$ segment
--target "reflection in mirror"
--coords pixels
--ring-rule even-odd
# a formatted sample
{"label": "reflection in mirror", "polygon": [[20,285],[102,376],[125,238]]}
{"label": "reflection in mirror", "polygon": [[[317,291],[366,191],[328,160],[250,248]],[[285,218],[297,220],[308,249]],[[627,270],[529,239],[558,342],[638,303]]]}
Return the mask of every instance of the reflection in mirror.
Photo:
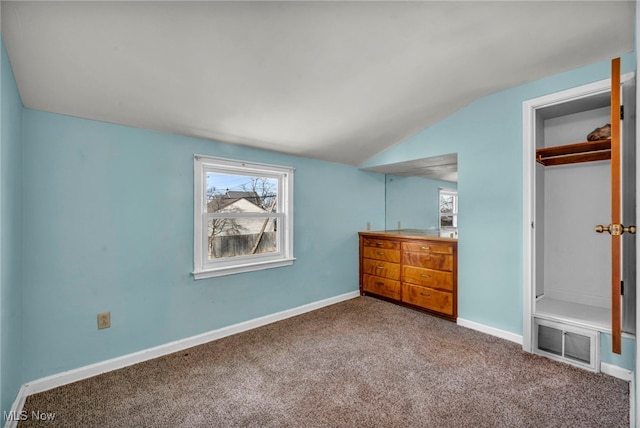
{"label": "reflection in mirror", "polygon": [[[403,229],[415,229],[440,230],[440,236],[457,237],[457,153],[433,157],[373,167],[364,170],[385,174],[385,226],[386,230]],[[440,189],[446,189],[456,193],[455,204],[455,213],[450,214],[452,226],[446,226],[446,230],[441,230],[440,203]]]}
{"label": "reflection in mirror", "polygon": [[398,229],[416,229],[439,230],[439,190],[444,187],[455,189],[456,183],[421,177],[404,177],[387,174],[386,181],[385,216],[387,230]]}
{"label": "reflection in mirror", "polygon": [[458,217],[458,196],[457,189],[445,188],[439,188],[439,221],[440,237],[446,237],[457,238],[458,232],[457,233],[458,223],[457,219]]}

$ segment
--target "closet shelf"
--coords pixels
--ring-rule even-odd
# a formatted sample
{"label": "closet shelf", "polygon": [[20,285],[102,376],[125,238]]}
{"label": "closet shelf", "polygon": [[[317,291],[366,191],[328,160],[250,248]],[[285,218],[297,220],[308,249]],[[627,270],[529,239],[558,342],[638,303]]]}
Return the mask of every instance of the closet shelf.
{"label": "closet shelf", "polygon": [[606,160],[611,159],[611,139],[605,139],[561,146],[547,147],[536,150],[536,161],[545,166],[550,166],[593,161]]}

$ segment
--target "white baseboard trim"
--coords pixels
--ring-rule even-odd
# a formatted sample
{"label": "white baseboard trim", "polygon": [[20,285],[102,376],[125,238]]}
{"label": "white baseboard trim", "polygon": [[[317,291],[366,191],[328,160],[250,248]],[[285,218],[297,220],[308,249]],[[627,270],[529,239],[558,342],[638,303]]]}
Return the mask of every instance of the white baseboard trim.
{"label": "white baseboard trim", "polygon": [[[22,410],[27,396],[31,395],[104,373],[122,368],[209,342],[266,325],[344,301],[361,296],[358,290],[337,296],[307,304],[301,306],[214,330],[201,334],[171,342],[151,348],[71,370],[28,382],[23,385],[11,410],[19,414]],[[4,427],[11,428],[15,427],[7,422]]]}
{"label": "white baseboard trim", "polygon": [[603,373],[620,379],[629,382],[629,411],[630,427],[636,427],[636,419],[635,398],[636,394],[635,385],[635,376],[634,372],[624,368],[607,363],[601,362],[600,365],[600,371]]}
{"label": "white baseboard trim", "polygon": [[[11,418],[6,418],[5,428],[16,428],[23,408],[27,397],[26,385],[22,385],[13,404],[10,412]],[[7,416],[3,414],[3,419]]]}
{"label": "white baseboard trim", "polygon": [[457,324],[461,326],[475,330],[494,336],[511,341],[517,343],[521,345],[523,344],[523,339],[522,335],[518,335],[504,330],[499,329],[475,322],[461,318],[457,318]]}
{"label": "white baseboard trim", "polygon": [[634,379],[634,372],[624,368],[607,363],[601,361],[600,366],[600,371],[605,374],[621,379],[628,382],[632,382]]}

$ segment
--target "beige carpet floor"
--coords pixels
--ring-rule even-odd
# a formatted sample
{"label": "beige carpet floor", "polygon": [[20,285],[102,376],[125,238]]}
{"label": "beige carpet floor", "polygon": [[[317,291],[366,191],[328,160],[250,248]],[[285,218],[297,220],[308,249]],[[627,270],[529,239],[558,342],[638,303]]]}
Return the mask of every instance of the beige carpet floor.
{"label": "beige carpet floor", "polygon": [[79,427],[629,427],[629,384],[604,374],[596,374],[522,351],[519,345],[471,330],[432,316],[368,297],[361,297],[170,355],[27,397],[25,411],[55,412],[55,421],[39,422],[30,418],[18,426]]}

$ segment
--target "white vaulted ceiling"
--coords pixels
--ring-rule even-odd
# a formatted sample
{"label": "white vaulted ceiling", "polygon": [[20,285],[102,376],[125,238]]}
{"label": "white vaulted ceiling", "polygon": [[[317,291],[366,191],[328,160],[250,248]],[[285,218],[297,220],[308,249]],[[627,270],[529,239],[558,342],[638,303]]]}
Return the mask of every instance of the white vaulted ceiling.
{"label": "white vaulted ceiling", "polygon": [[635,1],[548,1],[302,2],[169,2],[21,1],[1,3],[2,33],[24,105],[29,108],[254,147],[354,165],[359,164],[485,95],[550,75],[611,58],[633,50]]}

